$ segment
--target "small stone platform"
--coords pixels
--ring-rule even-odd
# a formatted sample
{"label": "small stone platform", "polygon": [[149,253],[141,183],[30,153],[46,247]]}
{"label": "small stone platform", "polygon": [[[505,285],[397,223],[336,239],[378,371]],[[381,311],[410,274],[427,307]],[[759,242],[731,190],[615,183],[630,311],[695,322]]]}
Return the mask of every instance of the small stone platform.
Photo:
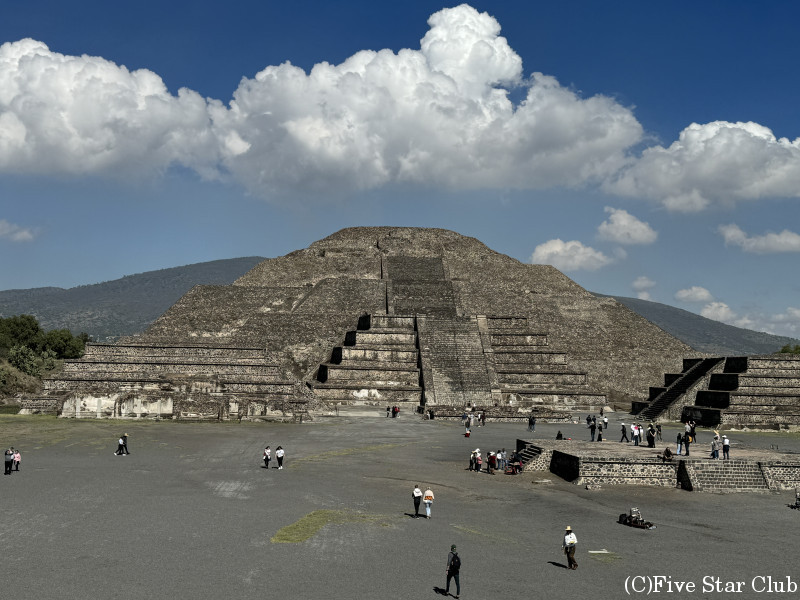
{"label": "small stone platform", "polygon": [[689,491],[701,491],[722,493],[735,492],[755,492],[768,493],[800,487],[800,455],[736,447],[734,460],[713,460],[708,457],[709,452],[705,443],[696,449],[690,448],[690,456],[673,456],[673,460],[665,462],[659,457],[664,448],[663,442],[656,448],[611,442],[592,442],[569,440],[538,440],[532,441],[517,439],[517,448],[527,459],[523,468],[527,471],[549,471],[568,481],[591,488],[606,485],[636,485],[676,487]]}

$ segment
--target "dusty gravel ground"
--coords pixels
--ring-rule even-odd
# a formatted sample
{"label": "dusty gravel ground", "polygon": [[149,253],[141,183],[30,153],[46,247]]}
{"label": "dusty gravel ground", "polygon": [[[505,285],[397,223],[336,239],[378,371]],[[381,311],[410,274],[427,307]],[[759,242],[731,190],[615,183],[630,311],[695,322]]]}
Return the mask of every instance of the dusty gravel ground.
{"label": "dusty gravel ground", "polygon": [[[17,446],[23,453],[21,471],[0,479],[0,543],[3,555],[0,597],[18,600],[60,598],[112,599],[311,598],[435,598],[445,583],[444,566],[450,544],[457,544],[462,559],[461,598],[622,598],[632,577],[665,576],[674,582],[694,582],[696,591],[660,594],[672,598],[724,598],[729,593],[702,590],[704,581],[743,582],[734,598],[764,598],[752,588],[754,577],[800,584],[797,556],[800,512],[786,508],[794,494],[705,494],[658,488],[612,487],[589,491],[545,473],[515,476],[476,474],[466,470],[470,449],[513,449],[517,437],[530,437],[523,424],[488,424],[466,439],[458,423],[402,417],[338,417],[302,424],[69,421],[43,417],[0,416],[0,446]],[[734,449],[779,447],[781,452],[800,450],[798,433],[733,433]],[[411,492],[415,483],[434,489],[433,519],[414,519]],[[579,539],[578,571],[568,571],[560,546],[564,526],[571,525]],[[617,525],[617,515],[636,505],[658,528],[649,532]],[[534,437],[554,438],[558,429],[575,439],[589,438],[583,425],[538,425]],[[264,470],[260,455],[264,444],[287,449],[285,468]],[[129,432],[131,456],[113,456],[118,435]],[[304,541],[281,543],[285,532],[300,533]],[[610,427],[614,444],[622,416],[615,416]],[[664,441],[675,438],[673,428],[665,428]],[[702,447],[712,434],[700,432]],[[798,597],[774,592],[766,597]]]}

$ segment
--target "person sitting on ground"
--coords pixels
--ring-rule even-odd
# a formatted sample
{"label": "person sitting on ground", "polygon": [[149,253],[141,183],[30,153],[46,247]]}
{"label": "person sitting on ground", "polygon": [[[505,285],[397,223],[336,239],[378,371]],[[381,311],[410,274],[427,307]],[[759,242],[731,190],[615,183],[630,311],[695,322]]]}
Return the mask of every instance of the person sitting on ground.
{"label": "person sitting on ground", "polygon": [[563,440],[563,435],[561,431],[559,429],[558,433],[557,431],[556,440]]}
{"label": "person sitting on ground", "polygon": [[666,446],[661,456],[663,462],[668,462],[672,460],[673,456],[671,450],[667,447]]}

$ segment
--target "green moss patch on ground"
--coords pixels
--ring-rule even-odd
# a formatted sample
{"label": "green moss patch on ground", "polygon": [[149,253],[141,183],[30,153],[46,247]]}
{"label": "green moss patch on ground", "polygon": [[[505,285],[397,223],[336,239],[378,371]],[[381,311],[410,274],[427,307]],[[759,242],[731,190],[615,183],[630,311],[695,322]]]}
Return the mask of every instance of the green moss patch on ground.
{"label": "green moss patch on ground", "polygon": [[388,526],[388,520],[386,516],[357,513],[349,511],[322,509],[311,512],[297,521],[278,530],[271,539],[271,543],[301,543],[313,537],[324,527],[331,524],[356,523],[368,523]]}

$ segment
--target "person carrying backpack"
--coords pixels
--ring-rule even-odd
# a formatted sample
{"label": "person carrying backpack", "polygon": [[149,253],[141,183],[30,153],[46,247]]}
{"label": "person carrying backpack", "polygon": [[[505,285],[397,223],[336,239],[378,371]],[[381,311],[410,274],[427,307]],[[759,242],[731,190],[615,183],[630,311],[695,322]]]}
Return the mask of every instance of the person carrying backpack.
{"label": "person carrying backpack", "polygon": [[456,545],[452,545],[447,559],[446,576],[446,586],[445,595],[449,594],[450,581],[454,578],[456,586],[456,593],[455,598],[459,599],[460,593],[460,583],[459,576],[461,561],[456,550]]}

